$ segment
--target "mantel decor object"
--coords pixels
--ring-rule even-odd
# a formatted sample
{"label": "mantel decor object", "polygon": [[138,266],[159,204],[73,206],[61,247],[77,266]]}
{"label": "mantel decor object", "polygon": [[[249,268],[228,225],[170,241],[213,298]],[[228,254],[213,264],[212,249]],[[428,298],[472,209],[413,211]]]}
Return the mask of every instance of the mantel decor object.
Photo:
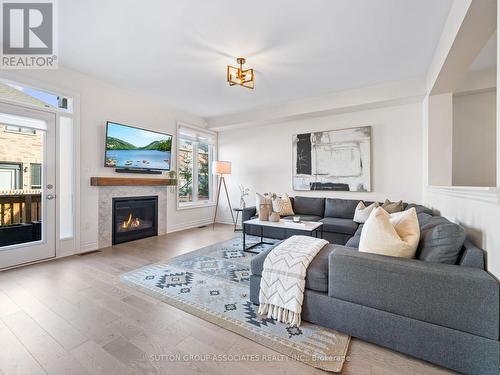
{"label": "mantel decor object", "polygon": [[[169,178],[177,181],[177,174],[175,170],[172,170],[166,173]],[[175,193],[177,189],[177,184],[170,186],[170,191],[171,193]]]}

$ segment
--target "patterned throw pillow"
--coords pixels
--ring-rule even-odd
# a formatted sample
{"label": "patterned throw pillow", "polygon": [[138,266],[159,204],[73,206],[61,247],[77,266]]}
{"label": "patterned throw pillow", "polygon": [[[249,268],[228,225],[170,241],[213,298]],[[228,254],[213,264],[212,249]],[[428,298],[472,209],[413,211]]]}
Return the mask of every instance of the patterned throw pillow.
{"label": "patterned throw pillow", "polygon": [[379,203],[375,202],[368,206],[365,206],[364,202],[360,201],[357,206],[355,210],[355,212],[353,220],[354,221],[358,223],[365,223],[373,210],[378,207],[379,207]]}
{"label": "patterned throw pillow", "polygon": [[390,214],[403,211],[404,210],[404,206],[402,200],[401,200],[397,202],[392,202],[387,199],[384,202],[381,207]]}
{"label": "patterned throw pillow", "polygon": [[275,197],[272,201],[273,211],[279,213],[281,217],[282,216],[290,216],[295,215],[290,198],[287,194],[283,194],[283,196],[281,197]]}

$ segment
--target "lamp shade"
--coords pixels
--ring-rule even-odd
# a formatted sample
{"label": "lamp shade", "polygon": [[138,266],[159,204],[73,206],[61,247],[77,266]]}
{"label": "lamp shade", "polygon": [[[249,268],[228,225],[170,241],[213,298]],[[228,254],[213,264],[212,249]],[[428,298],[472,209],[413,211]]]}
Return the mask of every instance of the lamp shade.
{"label": "lamp shade", "polygon": [[212,166],[213,173],[216,174],[220,175],[227,174],[225,175],[231,174],[231,162],[229,161],[213,161]]}

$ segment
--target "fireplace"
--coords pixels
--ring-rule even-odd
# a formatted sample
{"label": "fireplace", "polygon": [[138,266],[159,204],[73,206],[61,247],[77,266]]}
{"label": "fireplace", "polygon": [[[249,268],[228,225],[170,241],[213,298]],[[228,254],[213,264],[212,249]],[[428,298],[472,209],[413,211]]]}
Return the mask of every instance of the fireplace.
{"label": "fireplace", "polygon": [[158,235],[158,196],[148,196],[146,197],[121,197],[112,199],[112,245]]}

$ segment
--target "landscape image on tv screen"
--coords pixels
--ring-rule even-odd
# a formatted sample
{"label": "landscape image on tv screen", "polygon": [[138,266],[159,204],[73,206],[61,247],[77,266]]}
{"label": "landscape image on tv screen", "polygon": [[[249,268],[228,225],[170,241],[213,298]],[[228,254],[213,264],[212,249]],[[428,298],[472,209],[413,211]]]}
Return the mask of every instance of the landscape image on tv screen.
{"label": "landscape image on tv screen", "polygon": [[151,169],[160,170],[170,170],[172,135],[164,134],[110,122],[107,122],[107,129],[106,140],[105,167],[128,168]]}

